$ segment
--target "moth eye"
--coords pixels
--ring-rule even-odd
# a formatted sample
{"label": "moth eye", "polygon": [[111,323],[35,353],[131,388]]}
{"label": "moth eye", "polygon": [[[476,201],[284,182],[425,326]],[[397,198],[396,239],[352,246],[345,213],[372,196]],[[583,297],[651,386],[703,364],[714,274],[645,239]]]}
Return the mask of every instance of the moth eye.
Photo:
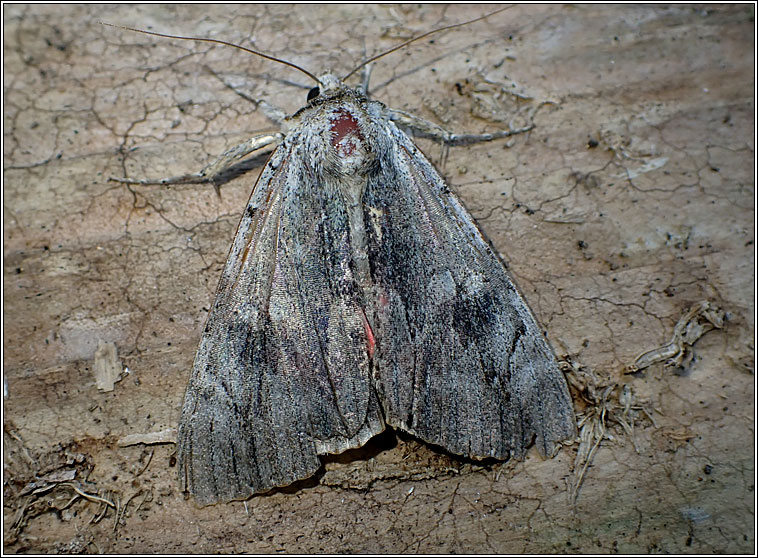
{"label": "moth eye", "polygon": [[309,92],[307,96],[307,101],[309,101],[319,96],[320,94],[320,90],[318,86],[312,88]]}

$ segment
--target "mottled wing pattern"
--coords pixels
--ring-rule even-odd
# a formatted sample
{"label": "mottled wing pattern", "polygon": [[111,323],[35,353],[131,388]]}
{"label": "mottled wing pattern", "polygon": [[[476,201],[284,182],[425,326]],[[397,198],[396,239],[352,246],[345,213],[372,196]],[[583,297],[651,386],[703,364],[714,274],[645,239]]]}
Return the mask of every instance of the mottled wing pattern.
{"label": "mottled wing pattern", "polygon": [[474,457],[521,457],[534,439],[542,454],[553,455],[556,442],[575,435],[575,419],[566,383],[541,330],[504,269],[459,201],[451,194],[436,171],[405,134],[388,121],[386,130],[392,137],[392,165],[385,165],[371,178],[364,195],[371,271],[374,283],[372,323],[377,346],[374,356],[374,372],[387,423],[459,455]]}
{"label": "mottled wing pattern", "polygon": [[350,268],[351,257],[345,211],[336,198],[320,187],[302,165],[288,164],[292,158],[303,158],[301,143],[295,133],[276,149],[261,175],[238,228],[199,347],[185,397],[178,435],[178,462],[183,489],[188,489],[201,504],[238,499],[310,476],[321,466],[317,455],[359,446],[385,427],[370,375],[362,294],[356,287]]}

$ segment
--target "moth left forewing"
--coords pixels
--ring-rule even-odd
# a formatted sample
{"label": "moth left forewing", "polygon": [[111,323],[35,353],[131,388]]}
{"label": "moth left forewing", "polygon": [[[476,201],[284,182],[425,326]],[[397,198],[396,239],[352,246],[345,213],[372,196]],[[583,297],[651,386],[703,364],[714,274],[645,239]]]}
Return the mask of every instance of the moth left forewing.
{"label": "moth left forewing", "polygon": [[473,457],[497,457],[522,456],[535,437],[541,453],[552,455],[555,443],[574,435],[574,417],[566,384],[544,335],[496,255],[492,252],[467,211],[449,190],[438,173],[406,135],[387,120],[387,133],[392,137],[393,157],[369,182],[364,198],[369,240],[369,254],[375,286],[373,313],[376,339],[375,372],[387,422],[457,454]]}
{"label": "moth left forewing", "polygon": [[185,395],[178,435],[178,467],[182,488],[190,491],[201,504],[238,499],[312,475],[320,465],[312,441],[301,435],[305,421],[299,407],[291,405],[290,383],[278,381],[276,364],[266,358],[267,346],[266,332],[272,285],[275,276],[279,221],[283,203],[287,195],[285,162],[292,152],[285,146],[279,146],[264,169],[242,217],[220,280],[215,299],[207,320]]}
{"label": "moth left forewing", "polygon": [[[278,345],[282,372],[295,378],[301,390],[299,403],[307,417],[306,433],[313,441],[318,454],[335,453],[361,445],[384,428],[378,401],[372,385],[367,352],[366,325],[362,293],[357,284],[351,267],[352,255],[349,242],[349,217],[345,204],[318,170],[304,163],[309,138],[295,139],[295,154],[299,156],[296,174],[289,181],[292,191],[281,207],[277,255],[278,275],[272,288],[278,309],[269,311],[272,318],[272,341]],[[293,127],[292,134],[311,135],[305,122]]]}
{"label": "moth left forewing", "polygon": [[371,383],[364,314],[349,268],[350,253],[345,244],[345,212],[301,162],[304,145],[296,125],[290,136],[277,149],[265,167],[240,222],[199,347],[185,397],[178,437],[178,460],[180,480],[201,504],[238,499],[311,476],[321,466],[317,456],[359,446],[385,428],[377,397]]}

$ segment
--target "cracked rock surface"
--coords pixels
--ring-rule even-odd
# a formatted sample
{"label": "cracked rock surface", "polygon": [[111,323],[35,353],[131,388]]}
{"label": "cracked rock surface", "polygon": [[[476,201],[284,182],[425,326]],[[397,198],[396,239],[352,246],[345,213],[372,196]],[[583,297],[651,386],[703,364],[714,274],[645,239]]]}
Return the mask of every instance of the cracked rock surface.
{"label": "cracked rock surface", "polygon": [[[242,502],[199,508],[178,491],[172,444],[118,446],[119,438],[175,428],[194,354],[237,223],[265,156],[221,185],[219,197],[210,185],[134,186],[107,181],[110,176],[137,178],[172,176],[199,170],[226,149],[273,127],[253,98],[293,112],[303,105],[311,85],[302,74],[230,48],[140,35],[97,24],[101,21],[169,33],[219,38],[268,52],[319,73],[330,68],[343,75],[364,58],[430,29],[473,18],[473,8],[460,6],[232,6],[70,6],[6,5],[4,11],[4,551],[13,552],[185,553],[192,552],[514,553],[583,552],[751,553],[754,549],[754,14],[752,6],[518,6],[474,24],[427,38],[374,63],[371,91],[376,99],[461,133],[495,131],[533,119],[535,130],[514,138],[450,149],[419,139],[504,259],[558,354],[628,387],[653,417],[599,445],[574,502],[567,496],[577,445],[564,447],[552,461],[531,453],[525,461],[486,465],[462,462],[407,437],[384,434],[363,449],[328,459],[321,474],[311,481]],[[686,370],[652,366],[635,375],[624,375],[625,366],[645,351],[667,343],[682,313],[704,299],[726,310],[727,323],[698,340]],[[115,343],[124,372],[112,391],[98,391],[93,370],[98,343]]]}

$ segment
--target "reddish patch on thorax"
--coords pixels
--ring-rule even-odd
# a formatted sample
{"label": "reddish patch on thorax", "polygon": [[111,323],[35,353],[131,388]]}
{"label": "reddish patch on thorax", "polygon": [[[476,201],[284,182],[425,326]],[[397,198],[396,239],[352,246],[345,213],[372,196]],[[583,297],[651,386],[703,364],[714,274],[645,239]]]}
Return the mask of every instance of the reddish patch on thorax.
{"label": "reddish patch on thorax", "polygon": [[335,113],[331,123],[331,143],[341,156],[349,156],[355,151],[358,142],[363,141],[363,136],[360,131],[359,124],[349,111],[340,110]]}

